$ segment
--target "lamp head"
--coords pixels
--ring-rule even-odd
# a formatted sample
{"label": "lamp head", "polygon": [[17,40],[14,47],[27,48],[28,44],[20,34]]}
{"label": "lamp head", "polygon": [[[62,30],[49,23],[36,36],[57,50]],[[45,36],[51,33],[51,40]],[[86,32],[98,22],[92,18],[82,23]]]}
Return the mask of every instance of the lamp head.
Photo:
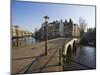
{"label": "lamp head", "polygon": [[19,28],[20,27],[16,25],[15,28]]}
{"label": "lamp head", "polygon": [[45,22],[48,22],[49,17],[48,16],[44,16]]}

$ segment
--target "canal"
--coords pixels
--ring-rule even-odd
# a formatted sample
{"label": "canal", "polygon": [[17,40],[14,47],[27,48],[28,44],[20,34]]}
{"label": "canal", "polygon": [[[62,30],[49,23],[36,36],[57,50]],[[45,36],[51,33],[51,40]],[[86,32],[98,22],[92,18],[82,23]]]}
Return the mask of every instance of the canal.
{"label": "canal", "polygon": [[[18,41],[18,46],[21,46],[30,45],[37,42],[36,41],[34,38],[30,37],[22,37],[24,38],[19,38]],[[17,39],[13,39],[12,42],[12,46],[14,46],[12,47],[17,46]]]}
{"label": "canal", "polygon": [[64,71],[69,71],[78,70],[82,70],[95,69],[96,67],[96,48],[95,47],[85,46],[80,46],[79,48],[72,53],[72,55],[69,60],[66,61],[63,67],[64,69]]}

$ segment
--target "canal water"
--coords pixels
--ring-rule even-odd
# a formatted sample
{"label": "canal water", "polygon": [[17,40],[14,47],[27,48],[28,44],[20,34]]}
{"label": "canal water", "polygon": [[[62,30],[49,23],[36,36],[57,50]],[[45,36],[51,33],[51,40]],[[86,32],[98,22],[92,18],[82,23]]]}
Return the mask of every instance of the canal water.
{"label": "canal water", "polygon": [[[30,45],[31,44],[36,43],[36,40],[34,38],[30,37],[26,37],[22,38],[19,38],[18,41],[18,46]],[[12,45],[15,46],[17,46],[17,40],[15,39],[12,40]]]}
{"label": "canal water", "polygon": [[64,70],[67,71],[78,70],[82,70],[95,69],[96,67],[96,48],[95,47],[85,46],[80,46],[77,50],[76,49],[70,58],[70,60],[66,60],[66,63],[64,65]]}
{"label": "canal water", "polygon": [[26,38],[26,44],[29,44],[27,45],[32,44],[36,42],[34,38],[30,37],[26,37],[25,40]]}

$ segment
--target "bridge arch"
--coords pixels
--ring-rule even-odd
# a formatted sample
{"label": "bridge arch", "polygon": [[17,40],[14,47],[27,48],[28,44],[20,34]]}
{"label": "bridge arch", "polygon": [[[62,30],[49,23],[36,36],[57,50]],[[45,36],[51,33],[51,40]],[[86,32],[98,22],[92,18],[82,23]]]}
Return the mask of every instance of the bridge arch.
{"label": "bridge arch", "polygon": [[69,44],[67,48],[67,53],[65,54],[69,57],[71,57],[72,48],[70,44]]}
{"label": "bridge arch", "polygon": [[75,39],[77,38],[73,39],[70,41],[66,43],[64,48],[65,48],[63,53],[64,53],[65,56],[68,54],[72,55],[71,54],[70,52],[76,51],[74,50],[77,48],[79,41],[79,39]]}
{"label": "bridge arch", "polygon": [[74,54],[75,56],[76,53],[77,45],[79,41],[79,40],[75,38],[75,39],[70,40],[70,41],[65,43],[63,54],[64,55],[63,59],[64,57],[63,62],[69,64],[71,63],[71,60]]}
{"label": "bridge arch", "polygon": [[72,55],[72,48],[70,43],[67,48],[65,60],[65,63],[70,64],[71,59]]}
{"label": "bridge arch", "polygon": [[73,50],[76,50],[76,40],[74,40],[73,45]]}

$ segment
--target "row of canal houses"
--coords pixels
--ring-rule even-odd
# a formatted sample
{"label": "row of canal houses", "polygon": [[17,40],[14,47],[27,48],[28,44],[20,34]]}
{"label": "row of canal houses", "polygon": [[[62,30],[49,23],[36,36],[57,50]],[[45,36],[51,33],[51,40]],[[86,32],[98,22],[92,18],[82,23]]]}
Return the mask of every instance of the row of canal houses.
{"label": "row of canal houses", "polygon": [[11,28],[12,38],[20,38],[25,37],[32,36],[33,33],[22,29],[22,28],[16,25],[17,26],[12,26]]}

